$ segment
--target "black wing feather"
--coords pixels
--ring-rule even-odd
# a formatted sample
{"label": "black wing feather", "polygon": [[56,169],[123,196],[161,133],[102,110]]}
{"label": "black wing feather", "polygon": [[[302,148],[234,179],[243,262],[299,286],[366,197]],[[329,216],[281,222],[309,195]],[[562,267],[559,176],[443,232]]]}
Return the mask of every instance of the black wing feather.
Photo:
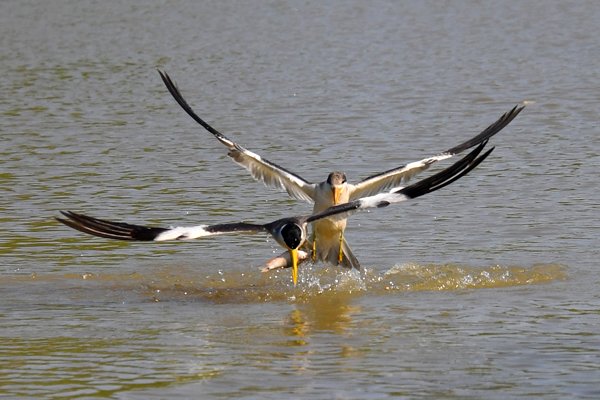
{"label": "black wing feather", "polygon": [[125,223],[115,222],[99,219],[69,211],[60,211],[67,218],[55,218],[60,222],[72,228],[91,235],[112,239],[143,241],[152,241],[160,234],[169,230],[169,228],[151,227],[147,227]]}

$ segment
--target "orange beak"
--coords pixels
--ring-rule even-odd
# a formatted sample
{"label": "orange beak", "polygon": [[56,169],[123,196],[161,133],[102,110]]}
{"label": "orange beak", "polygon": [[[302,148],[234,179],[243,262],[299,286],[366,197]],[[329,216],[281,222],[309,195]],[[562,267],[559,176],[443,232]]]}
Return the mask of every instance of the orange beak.
{"label": "orange beak", "polygon": [[298,278],[298,250],[296,249],[289,249],[290,257],[291,255],[292,267],[292,277],[294,286],[298,285],[297,284]]}
{"label": "orange beak", "polygon": [[333,204],[335,205],[339,204],[342,193],[342,188],[340,187],[333,186],[332,188],[333,200]]}

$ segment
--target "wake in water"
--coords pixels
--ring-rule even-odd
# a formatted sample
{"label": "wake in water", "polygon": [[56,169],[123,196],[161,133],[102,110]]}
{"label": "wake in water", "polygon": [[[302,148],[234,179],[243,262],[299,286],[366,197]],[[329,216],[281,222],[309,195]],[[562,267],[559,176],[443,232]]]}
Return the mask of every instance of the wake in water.
{"label": "wake in water", "polygon": [[395,265],[384,272],[368,269],[364,278],[357,271],[349,270],[342,270],[332,267],[311,266],[304,269],[302,276],[303,292],[307,294],[320,293],[326,291],[336,291],[341,292],[364,291],[377,294],[393,291],[430,291],[476,289],[504,287],[547,283],[552,281],[566,279],[566,272],[563,266],[555,264],[542,264],[529,267],[496,265],[487,267],[476,267],[452,264],[431,264],[427,265],[411,264]]}
{"label": "wake in water", "polygon": [[452,264],[431,264],[427,265],[411,264],[397,265],[383,272],[368,268],[363,276],[357,271],[317,265],[305,264],[300,271],[298,287],[294,287],[286,270],[264,274],[260,273],[233,271],[224,269],[201,275],[195,267],[168,266],[148,273],[118,274],[57,274],[5,277],[1,280],[42,282],[49,284],[62,284],[76,280],[87,281],[94,284],[94,290],[114,290],[135,292],[152,301],[207,301],[215,303],[250,303],[278,301],[302,302],[323,294],[348,295],[390,295],[396,292],[466,290],[542,284],[565,279],[567,275],[565,267],[555,264],[541,264],[528,267],[518,266],[500,266],[476,267]]}
{"label": "wake in water", "polygon": [[498,265],[482,268],[457,265],[453,264],[431,265],[406,264],[394,267],[382,274],[382,281],[386,284],[385,289],[408,290],[422,291],[427,290],[453,290],[490,288],[525,285],[545,283],[566,278],[565,268],[556,264],[541,264],[530,267],[510,266],[502,266]]}

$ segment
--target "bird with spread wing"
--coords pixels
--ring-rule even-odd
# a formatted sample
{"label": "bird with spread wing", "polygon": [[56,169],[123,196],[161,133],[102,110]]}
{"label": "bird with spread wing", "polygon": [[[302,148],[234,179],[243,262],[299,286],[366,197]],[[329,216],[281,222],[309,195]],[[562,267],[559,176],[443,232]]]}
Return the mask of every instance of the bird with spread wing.
{"label": "bird with spread wing", "polygon": [[[165,71],[158,70],[165,85],[178,104],[198,123],[214,136],[220,142],[227,147],[229,156],[237,163],[248,170],[254,179],[261,181],[267,186],[285,190],[291,197],[313,203],[313,214],[317,214],[333,206],[387,191],[400,185],[431,166],[435,162],[447,159],[486,141],[505,127],[524,109],[523,105],[517,106],[505,113],[496,121],[474,137],[456,146],[432,156],[370,176],[355,184],[348,183],[345,173],[337,171],[331,172],[325,181],[318,183],[311,183],[298,175],[250,151],[228,138],[199,117],[183,97],[176,84]],[[345,267],[360,269],[360,265],[350,248],[344,237],[347,222],[345,218],[322,218],[312,221],[312,234],[309,240],[313,260],[321,260],[334,265],[340,264]],[[276,268],[287,262],[281,255],[267,263],[267,268]]]}
{"label": "bird with spread wing", "polygon": [[334,220],[345,219],[357,211],[385,207],[391,204],[413,199],[438,190],[464,176],[488,157],[494,148],[480,154],[487,143],[486,140],[464,157],[449,167],[427,178],[402,188],[396,188],[389,192],[368,196],[333,206],[311,215],[284,218],[265,224],[256,224],[243,222],[183,227],[149,227],[127,223],[109,221],[70,211],[61,211],[63,217],[55,218],[60,222],[72,228],[91,235],[110,239],[144,241],[162,241],[195,239],[217,235],[237,233],[254,233],[265,232],[271,235],[288,252],[292,269],[292,279],[295,286],[298,278],[298,250],[307,242],[307,225],[328,218]]}

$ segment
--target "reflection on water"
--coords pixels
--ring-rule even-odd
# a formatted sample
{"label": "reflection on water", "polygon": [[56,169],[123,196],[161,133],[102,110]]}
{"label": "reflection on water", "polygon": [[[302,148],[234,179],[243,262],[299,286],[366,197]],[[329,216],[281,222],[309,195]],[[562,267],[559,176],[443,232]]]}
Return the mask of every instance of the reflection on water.
{"label": "reflection on water", "polygon": [[361,312],[361,306],[352,305],[352,301],[354,297],[350,292],[344,292],[328,291],[318,295],[308,296],[299,301],[297,308],[290,313],[289,320],[290,327],[289,331],[290,335],[300,339],[310,336],[312,332],[326,331],[338,334],[343,333],[348,326],[352,323],[352,315]]}
{"label": "reflection on water", "polygon": [[[371,343],[385,343],[396,328],[408,339],[429,331],[452,332],[455,311],[410,310],[396,306],[386,311],[387,304],[395,304],[398,296],[459,291],[467,293],[477,290],[547,284],[567,277],[565,269],[558,265],[472,267],[456,265],[420,265],[412,264],[394,267],[382,273],[369,270],[363,283],[357,273],[319,266],[304,266],[301,283],[294,288],[287,272],[266,274],[218,271],[201,277],[191,269],[171,267],[141,273],[117,274],[66,273],[1,276],[0,287],[11,287],[18,293],[36,292],[26,305],[6,307],[10,322],[1,329],[0,388],[13,395],[43,396],[52,393],[60,393],[69,399],[84,396],[108,396],[121,392],[155,390],[232,379],[229,370],[258,363],[266,373],[285,370],[310,380],[314,378],[315,370],[324,372],[333,364],[355,369],[357,363],[369,361]],[[27,324],[46,325],[45,337],[40,338],[37,331],[27,332]],[[241,378],[240,387],[259,389],[251,380]],[[480,318],[476,312],[465,310],[463,318]],[[270,308],[292,305],[287,314]],[[21,331],[21,337],[6,336],[13,329]],[[332,336],[324,349],[320,349],[324,337]],[[400,315],[395,327],[390,321],[394,314]],[[128,322],[115,324],[114,315]],[[47,318],[42,317],[44,307],[50,312]],[[427,361],[427,347],[420,362]],[[3,298],[12,302],[10,293]],[[223,345],[229,350],[222,354]],[[64,305],[66,297],[71,305]]]}

